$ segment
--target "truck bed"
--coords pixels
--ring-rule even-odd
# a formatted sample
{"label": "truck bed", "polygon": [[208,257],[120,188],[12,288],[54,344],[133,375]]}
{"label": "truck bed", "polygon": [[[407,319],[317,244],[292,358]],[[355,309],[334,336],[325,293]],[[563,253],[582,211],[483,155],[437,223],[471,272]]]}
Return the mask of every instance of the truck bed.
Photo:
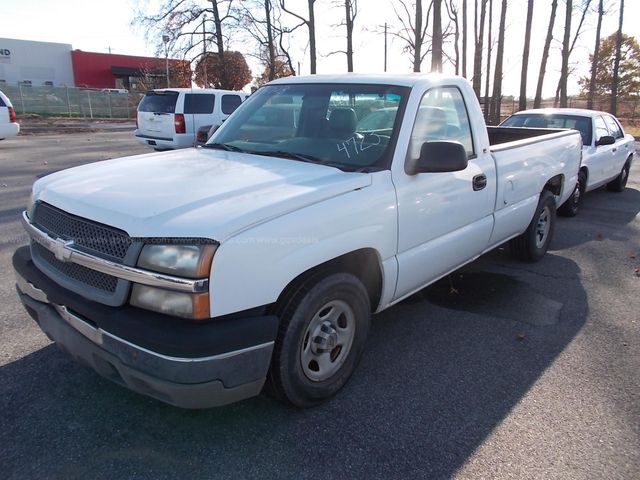
{"label": "truck bed", "polygon": [[[537,141],[537,137],[558,133],[568,133],[572,130],[564,129],[538,128],[516,127],[505,127],[487,126],[489,141],[491,147],[498,146],[505,149],[506,144],[514,143],[518,142],[517,146]],[[556,136],[549,138],[555,138]]]}

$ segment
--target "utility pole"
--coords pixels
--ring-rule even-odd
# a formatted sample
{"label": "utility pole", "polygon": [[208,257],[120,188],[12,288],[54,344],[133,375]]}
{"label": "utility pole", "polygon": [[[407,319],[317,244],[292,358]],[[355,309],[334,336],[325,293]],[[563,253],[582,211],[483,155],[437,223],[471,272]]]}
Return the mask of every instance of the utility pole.
{"label": "utility pole", "polygon": [[387,24],[385,21],[384,28],[384,71],[386,74],[387,70]]}

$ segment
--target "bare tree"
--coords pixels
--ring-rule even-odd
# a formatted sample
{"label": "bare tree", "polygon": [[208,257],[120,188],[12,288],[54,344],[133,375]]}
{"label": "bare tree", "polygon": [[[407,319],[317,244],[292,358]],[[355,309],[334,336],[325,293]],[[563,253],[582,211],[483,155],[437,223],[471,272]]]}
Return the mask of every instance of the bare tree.
{"label": "bare tree", "polygon": [[357,0],[338,0],[334,5],[341,8],[344,8],[345,12],[344,21],[334,26],[346,26],[346,50],[337,50],[329,53],[328,55],[332,55],[338,53],[345,54],[347,59],[347,72],[353,72],[353,32],[355,19],[358,13],[358,9]]}
{"label": "bare tree", "polygon": [[456,0],[448,0],[448,2],[445,2],[445,7],[450,21],[453,25],[454,31],[454,60],[455,74],[459,76],[460,66],[460,62],[459,39],[460,35],[459,20],[459,12]]}
{"label": "bare tree", "polygon": [[[483,46],[484,28],[487,0],[475,0],[474,21],[474,36],[475,36],[473,73],[472,82],[474,91],[480,100],[482,62],[482,54]],[[480,1],[480,17],[478,23],[478,1]]]}
{"label": "bare tree", "polygon": [[307,0],[308,16],[305,17],[293,11],[286,6],[286,0],[279,0],[280,6],[285,12],[294,17],[307,26],[309,34],[310,65],[310,73],[315,75],[317,62],[316,57],[315,19],[314,6],[315,0]]}
{"label": "bare tree", "polygon": [[[391,34],[404,42],[404,51],[412,54],[413,72],[420,72],[422,62],[431,49],[427,48],[423,49],[427,36],[427,32],[430,12],[433,2],[431,2],[425,16],[423,13],[423,5],[422,0],[415,0],[415,8],[410,8],[406,0],[398,0],[393,4],[394,11],[400,23],[400,30]],[[395,6],[400,4],[401,12]]]}
{"label": "bare tree", "polygon": [[552,0],[550,18],[542,56],[534,102],[534,108],[539,108],[541,105],[543,84],[545,75],[549,52],[551,42],[553,38],[553,30],[557,7],[557,0]]}
{"label": "bare tree", "polygon": [[502,86],[503,64],[504,49],[505,29],[507,6],[507,0],[502,0],[502,8],[501,13],[497,47],[496,62],[494,74],[493,93],[491,104],[491,109],[490,122],[497,125],[500,121],[501,112]]}
{"label": "bare tree", "polygon": [[526,98],[527,90],[527,82],[528,64],[530,48],[532,21],[533,10],[534,4],[534,0],[528,0],[527,17],[526,21],[525,38],[522,60],[521,75],[519,101],[519,110],[524,110],[527,106]]}
{"label": "bare tree", "polygon": [[[143,28],[147,39],[156,44],[156,50],[159,54],[166,48],[167,52],[195,61],[208,52],[204,47],[201,53],[194,54],[194,50],[198,47],[212,44],[220,60],[224,62],[224,57],[227,46],[229,33],[234,31],[239,22],[237,7],[233,0],[210,0],[210,7],[204,7],[199,4],[182,0],[164,0],[161,4],[157,13],[151,14],[139,7],[134,15],[132,24]],[[213,31],[206,31],[207,24],[213,23]],[[205,16],[212,16],[213,22],[205,22]],[[223,71],[220,78],[226,84]],[[204,29],[204,34],[200,33],[200,28]]]}
{"label": "bare tree", "polygon": [[[568,57],[569,59],[575,47],[577,41],[582,31],[582,27],[588,11],[592,0],[584,0],[580,21],[576,30],[568,52]],[[561,77],[558,82],[554,104],[554,107],[558,105],[560,97],[563,78]],[[573,71],[568,69],[567,74],[567,80],[568,82],[568,77]]]}
{"label": "bare tree", "polygon": [[599,0],[598,9],[598,15],[594,53],[592,59],[591,73],[590,82],[587,105],[587,109],[593,109],[596,86],[596,75],[599,58],[600,41],[602,20],[604,13],[604,0]]}
{"label": "bare tree", "polygon": [[442,14],[441,10],[442,4],[442,0],[433,0],[433,10],[432,43],[432,52],[431,71],[442,72],[443,43],[442,20]]}
{"label": "bare tree", "polygon": [[491,97],[490,99],[489,94],[491,71],[491,57],[493,44],[492,31],[493,4],[493,0],[489,0],[488,22],[487,43],[487,52],[486,75],[484,102],[485,108],[484,112],[485,114],[485,120],[489,120],[491,109]]}
{"label": "bare tree", "polygon": [[616,40],[616,47],[612,83],[610,113],[616,116],[617,112],[617,102],[619,82],[618,76],[621,57],[621,51],[623,36],[622,32],[624,8],[624,0],[620,0],[619,23]]}
{"label": "bare tree", "polygon": [[569,53],[572,13],[572,0],[566,0],[565,21],[564,34],[562,46],[562,59],[560,81],[560,107],[562,108],[567,107],[568,101],[567,91],[568,69],[569,65],[568,64],[570,52]]}

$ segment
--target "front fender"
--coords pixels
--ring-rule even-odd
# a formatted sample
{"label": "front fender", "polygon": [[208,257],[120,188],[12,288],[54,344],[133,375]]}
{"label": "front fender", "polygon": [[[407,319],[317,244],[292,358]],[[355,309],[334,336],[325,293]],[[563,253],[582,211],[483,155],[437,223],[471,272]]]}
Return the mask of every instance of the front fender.
{"label": "front fender", "polygon": [[211,316],[215,317],[274,303],[284,289],[294,278],[318,265],[355,250],[369,248],[376,251],[381,262],[395,256],[397,249],[397,214],[395,193],[389,170],[372,174],[373,180],[370,186],[343,194],[274,219],[238,234],[222,242],[215,254],[210,278]]}

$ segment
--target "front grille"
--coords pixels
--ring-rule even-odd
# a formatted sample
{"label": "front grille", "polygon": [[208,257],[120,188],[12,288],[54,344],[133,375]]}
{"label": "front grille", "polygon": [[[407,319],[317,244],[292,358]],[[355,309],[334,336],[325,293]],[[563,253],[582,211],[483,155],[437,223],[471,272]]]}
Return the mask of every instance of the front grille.
{"label": "front grille", "polygon": [[72,215],[43,202],[39,202],[36,206],[32,221],[37,227],[53,237],[74,241],[74,247],[91,254],[117,262],[122,263],[132,243],[131,239],[126,232],[112,227]]}
{"label": "front grille", "polygon": [[80,283],[105,292],[114,293],[118,283],[118,278],[85,267],[77,264],[59,261],[52,253],[37,242],[33,242],[32,247],[37,255],[50,266],[60,273],[73,280]]}

